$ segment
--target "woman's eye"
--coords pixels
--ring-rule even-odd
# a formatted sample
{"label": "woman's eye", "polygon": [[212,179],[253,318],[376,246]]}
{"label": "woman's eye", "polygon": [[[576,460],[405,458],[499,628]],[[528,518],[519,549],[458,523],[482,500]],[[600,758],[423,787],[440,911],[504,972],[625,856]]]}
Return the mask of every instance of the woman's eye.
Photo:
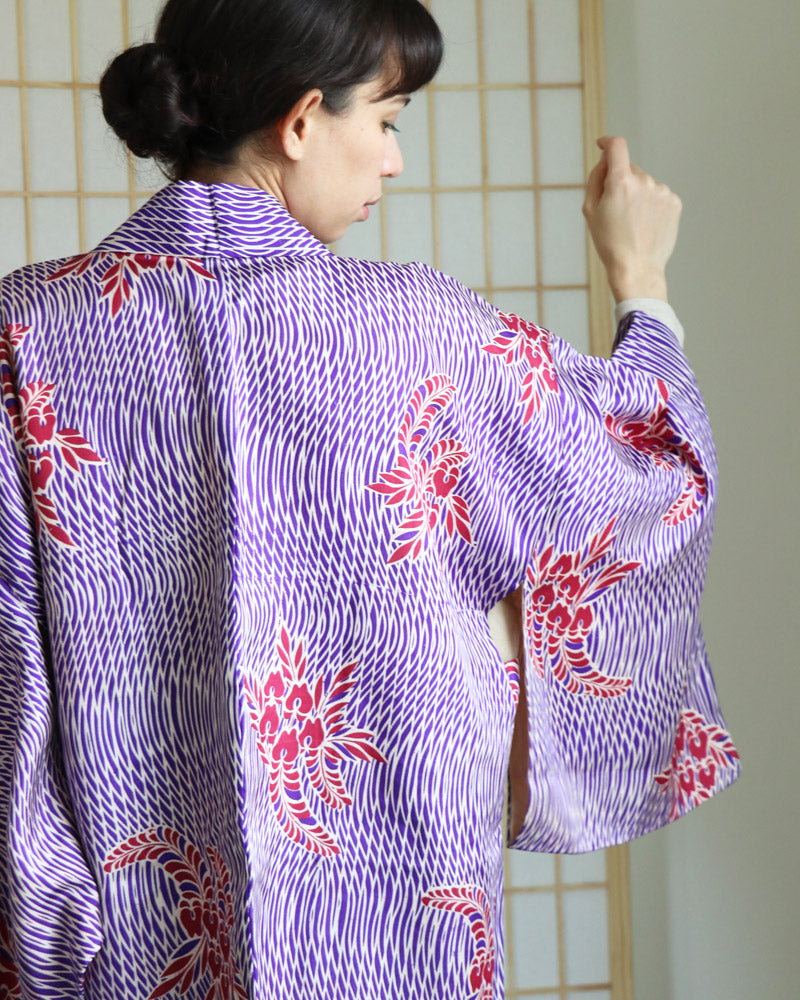
{"label": "woman's eye", "polygon": [[400,130],[392,123],[385,120],[382,124],[384,131],[390,131],[398,134]]}

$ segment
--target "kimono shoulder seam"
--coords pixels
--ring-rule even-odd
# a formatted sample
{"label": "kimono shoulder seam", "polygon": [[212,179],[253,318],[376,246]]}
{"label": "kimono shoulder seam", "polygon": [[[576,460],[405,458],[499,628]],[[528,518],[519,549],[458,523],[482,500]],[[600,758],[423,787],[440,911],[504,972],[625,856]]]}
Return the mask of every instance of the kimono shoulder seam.
{"label": "kimono shoulder seam", "polygon": [[[465,603],[457,603],[445,596],[427,591],[424,597],[427,608],[447,608],[454,613],[469,615],[479,615],[484,613],[479,605],[471,606]],[[416,602],[420,600],[421,589],[416,590],[400,585],[396,587],[390,587],[377,582],[371,582],[369,587],[373,590],[378,590],[392,597],[403,598]]]}

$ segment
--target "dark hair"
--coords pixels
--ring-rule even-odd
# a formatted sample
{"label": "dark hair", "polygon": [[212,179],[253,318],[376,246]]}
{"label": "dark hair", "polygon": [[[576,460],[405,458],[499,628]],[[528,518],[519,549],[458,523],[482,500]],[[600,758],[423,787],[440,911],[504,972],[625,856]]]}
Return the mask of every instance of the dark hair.
{"label": "dark hair", "polygon": [[416,91],[434,76],[442,57],[442,37],[434,20],[419,0],[168,0],[159,17],[154,42],[128,48],[111,62],[99,85],[106,120],[137,157],[154,157],[172,180],[182,177],[196,162],[230,163],[243,139],[278,122],[309,89],[320,88],[326,109],[336,114],[346,110],[353,86],[386,74],[385,97]]}

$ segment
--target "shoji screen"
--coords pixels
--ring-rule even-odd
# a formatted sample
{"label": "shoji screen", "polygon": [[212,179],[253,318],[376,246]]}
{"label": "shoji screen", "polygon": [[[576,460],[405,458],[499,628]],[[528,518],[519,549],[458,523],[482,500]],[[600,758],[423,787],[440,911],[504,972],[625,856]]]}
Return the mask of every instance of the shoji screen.
{"label": "shoji screen", "polygon": [[[587,243],[580,209],[586,168],[596,158],[592,139],[602,131],[602,0],[430,0],[447,38],[447,60],[433,87],[415,97],[398,121],[406,167],[367,224],[355,226],[336,249],[352,255],[425,260],[455,275],[497,303],[551,327],[583,350],[607,351],[610,336],[609,301]],[[158,0],[0,0],[0,104],[5,140],[0,166],[0,269],[6,271],[27,261],[71,253],[92,246],[164,181],[157,172],[129,162],[102,121],[95,83],[107,59],[125,45],[150,38]],[[507,851],[506,883],[507,996],[571,1000],[626,1000],[630,999],[627,852],[622,849],[563,859]]]}
{"label": "shoji screen", "polygon": [[158,0],[0,0],[0,119],[3,123],[3,153],[0,162],[0,271],[5,272],[28,261],[69,254],[93,246],[142,201],[146,194],[165,183],[159,171],[130,163],[103,121],[96,82],[109,58],[127,44],[150,38]]}
{"label": "shoji screen", "polygon": [[[595,280],[595,256],[589,256],[581,208],[586,167],[597,158],[593,140],[602,130],[602,1],[598,0],[430,0],[429,5],[446,34],[446,60],[433,85],[401,114],[398,124],[406,166],[401,177],[387,185],[389,196],[381,202],[380,224],[352,228],[339,249],[351,255],[399,260],[422,259],[454,275],[501,307],[535,318],[586,351],[591,345],[598,354],[608,347],[608,296]],[[588,307],[592,296],[597,296],[599,309]]]}

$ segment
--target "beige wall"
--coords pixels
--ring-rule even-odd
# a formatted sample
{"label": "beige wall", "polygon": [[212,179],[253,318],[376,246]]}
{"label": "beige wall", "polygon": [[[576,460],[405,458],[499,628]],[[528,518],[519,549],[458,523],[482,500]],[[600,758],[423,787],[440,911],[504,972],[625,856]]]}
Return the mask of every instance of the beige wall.
{"label": "beige wall", "polygon": [[704,607],[705,633],[730,727],[743,757],[744,775],[738,785],[678,824],[632,845],[636,1000],[796,1000],[800,995],[800,721],[798,525],[800,518],[797,404],[800,362],[800,2],[790,0],[605,0],[609,130],[628,135],[635,158],[680,193],[685,203],[680,245],[670,275],[670,296],[687,329],[688,350],[704,390],[716,430],[721,469],[718,525]]}

